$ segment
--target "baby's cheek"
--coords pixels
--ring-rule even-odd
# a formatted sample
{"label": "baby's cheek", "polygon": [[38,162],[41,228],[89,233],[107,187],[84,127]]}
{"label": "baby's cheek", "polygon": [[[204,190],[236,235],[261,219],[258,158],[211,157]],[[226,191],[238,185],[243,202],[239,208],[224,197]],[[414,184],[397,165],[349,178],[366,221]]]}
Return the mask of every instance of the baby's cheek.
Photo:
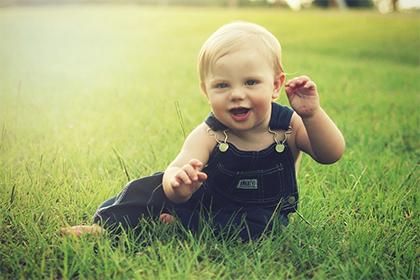
{"label": "baby's cheek", "polygon": [[262,118],[270,113],[271,105],[271,99],[269,102],[265,101],[261,101],[256,103],[254,103],[254,108],[257,114],[259,114]]}

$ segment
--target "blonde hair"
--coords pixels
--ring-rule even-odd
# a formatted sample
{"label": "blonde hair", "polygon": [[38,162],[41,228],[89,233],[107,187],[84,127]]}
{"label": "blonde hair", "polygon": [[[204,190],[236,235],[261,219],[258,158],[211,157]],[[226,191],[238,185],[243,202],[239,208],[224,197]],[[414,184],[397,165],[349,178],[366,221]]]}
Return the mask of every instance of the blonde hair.
{"label": "blonde hair", "polygon": [[281,47],[279,42],[274,35],[262,26],[252,23],[241,21],[237,21],[224,25],[215,31],[204,43],[199,53],[198,60],[198,69],[200,80],[200,82],[203,82],[210,71],[212,66],[217,60],[225,55],[235,51],[248,44],[258,42],[262,47],[262,51],[272,63],[275,75],[282,73],[283,69],[281,63]]}

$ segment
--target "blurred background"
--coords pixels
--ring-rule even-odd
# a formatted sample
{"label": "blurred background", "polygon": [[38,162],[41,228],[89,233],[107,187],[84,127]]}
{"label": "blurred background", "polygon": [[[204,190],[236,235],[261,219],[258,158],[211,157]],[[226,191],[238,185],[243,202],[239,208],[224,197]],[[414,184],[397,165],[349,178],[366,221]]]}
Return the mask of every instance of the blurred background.
{"label": "blurred background", "polygon": [[[278,272],[279,278],[418,279],[418,253],[416,246],[418,222],[420,140],[420,33],[419,0],[149,0],[92,1],[76,0],[0,0],[0,279],[11,279],[70,279],[138,279],[184,279],[190,272],[193,279],[224,277],[229,279],[268,278]],[[337,164],[323,167],[304,155],[299,175],[301,214],[315,226],[310,226],[295,216],[291,222],[288,239],[273,243],[273,249],[254,255],[241,250],[231,256],[231,247],[212,252],[223,259],[205,255],[202,261],[195,261],[209,247],[187,250],[175,239],[151,249],[158,261],[146,254],[127,257],[126,251],[99,248],[100,255],[94,253],[97,244],[87,240],[70,244],[56,235],[62,225],[88,223],[99,204],[120,191],[127,181],[165,169],[179,151],[186,134],[208,115],[209,106],[199,87],[196,65],[197,55],[202,44],[219,26],[234,20],[243,20],[258,23],[270,30],[282,44],[282,60],[288,79],[298,75],[308,75],[318,84],[322,105],[345,135],[347,148],[344,158]],[[277,102],[287,105],[288,101],[283,92]],[[160,264],[162,260],[172,260],[163,270]]]}
{"label": "blurred background", "polygon": [[282,7],[289,8],[296,11],[313,7],[345,9],[352,8],[376,8],[382,13],[388,13],[397,11],[420,10],[420,0],[0,0],[0,6],[21,5],[70,4],[93,4],[91,3],[102,4],[108,3],[117,4],[128,4],[151,5],[178,5],[201,6],[217,6],[240,7],[255,7],[259,6],[272,7]]}

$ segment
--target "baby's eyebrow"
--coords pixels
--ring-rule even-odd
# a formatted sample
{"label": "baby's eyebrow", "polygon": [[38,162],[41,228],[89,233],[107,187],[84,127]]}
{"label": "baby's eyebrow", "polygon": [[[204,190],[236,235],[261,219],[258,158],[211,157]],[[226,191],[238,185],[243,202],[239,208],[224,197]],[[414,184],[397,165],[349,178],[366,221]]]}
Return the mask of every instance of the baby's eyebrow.
{"label": "baby's eyebrow", "polygon": [[217,78],[215,79],[211,79],[210,82],[211,84],[220,83],[227,83],[227,79]]}
{"label": "baby's eyebrow", "polygon": [[245,77],[245,80],[251,80],[249,79],[254,80],[262,80],[264,77],[258,74],[254,74],[256,75],[250,75]]}

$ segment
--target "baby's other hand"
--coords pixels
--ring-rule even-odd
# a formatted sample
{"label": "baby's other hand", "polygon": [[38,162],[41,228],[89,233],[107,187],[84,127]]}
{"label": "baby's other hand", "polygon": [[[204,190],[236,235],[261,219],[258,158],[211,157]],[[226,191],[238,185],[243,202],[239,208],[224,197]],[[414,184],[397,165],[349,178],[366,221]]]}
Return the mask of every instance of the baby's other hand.
{"label": "baby's other hand", "polygon": [[309,77],[305,76],[299,76],[287,82],[285,86],[285,90],[291,106],[298,115],[303,118],[311,118],[320,107],[319,98],[316,85]]}
{"label": "baby's other hand", "polygon": [[200,161],[196,159],[192,159],[180,169],[170,181],[172,187],[177,196],[184,197],[188,200],[191,196],[201,185],[207,178],[207,174],[201,171],[203,165]]}

